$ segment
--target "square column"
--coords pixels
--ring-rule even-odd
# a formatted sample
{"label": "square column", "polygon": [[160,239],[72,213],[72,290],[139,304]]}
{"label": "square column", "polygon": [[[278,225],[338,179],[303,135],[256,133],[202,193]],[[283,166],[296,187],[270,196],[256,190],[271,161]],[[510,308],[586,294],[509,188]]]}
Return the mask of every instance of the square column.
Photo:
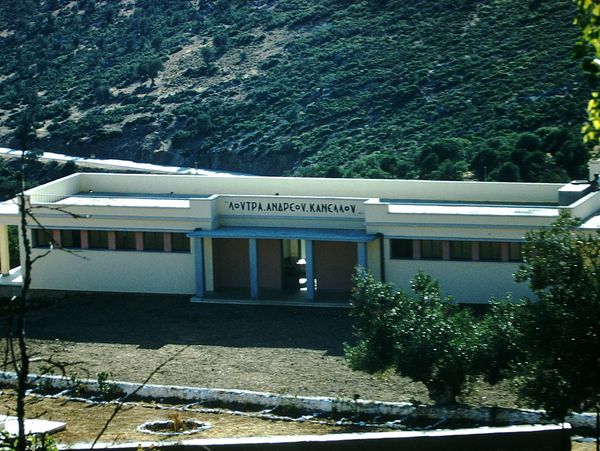
{"label": "square column", "polygon": [[258,258],[258,252],[257,239],[253,238],[249,238],[249,261],[250,283],[250,293],[252,299],[257,299],[259,295],[259,281]]}
{"label": "square column", "polygon": [[195,271],[196,281],[196,297],[200,299],[204,298],[206,291],[206,285],[204,263],[204,247],[203,238],[193,238],[194,246]]}
{"label": "square column", "polygon": [[81,230],[80,233],[80,238],[81,248],[84,249],[89,249],[89,234],[88,230]]}
{"label": "square column", "polygon": [[135,249],[138,251],[143,251],[144,249],[144,245],[143,232],[135,232]]}
{"label": "square column", "polygon": [[166,232],[164,233],[163,234],[163,248],[164,252],[172,252],[172,235],[170,232]]}
{"label": "square column", "polygon": [[107,234],[107,239],[108,249],[111,250],[115,250],[117,249],[116,242],[116,232],[114,231],[108,231]]}
{"label": "square column", "polygon": [[357,245],[357,262],[358,266],[366,270],[368,265],[367,260],[367,243],[365,242],[358,242]]}
{"label": "square column", "polygon": [[8,233],[8,229],[7,225],[0,225],[0,271],[1,275],[8,275],[10,271],[10,261],[9,248]]}
{"label": "square column", "polygon": [[306,284],[307,290],[306,295],[306,299],[311,301],[315,299],[315,280],[314,265],[313,240],[305,240],[305,244],[306,276]]}

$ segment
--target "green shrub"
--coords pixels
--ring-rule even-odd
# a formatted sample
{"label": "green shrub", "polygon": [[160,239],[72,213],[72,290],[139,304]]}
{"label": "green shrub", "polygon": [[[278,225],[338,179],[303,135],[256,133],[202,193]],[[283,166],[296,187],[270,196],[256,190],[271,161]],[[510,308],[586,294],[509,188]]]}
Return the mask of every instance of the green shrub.
{"label": "green shrub", "polygon": [[509,307],[498,307],[482,320],[477,320],[469,310],[458,306],[449,298],[441,297],[439,283],[423,273],[418,273],[411,282],[414,297],[401,290],[396,292],[390,285],[376,281],[371,274],[359,270],[354,279],[351,315],[354,321],[354,333],[358,344],[345,346],[346,357],[351,367],[373,373],[391,368],[400,374],[424,383],[428,390],[430,398],[437,404],[453,404],[471,379],[477,376],[484,376],[489,381],[498,382],[503,370],[512,362],[511,355],[505,355],[504,342],[517,343],[515,329],[503,324],[507,317],[515,312]]}

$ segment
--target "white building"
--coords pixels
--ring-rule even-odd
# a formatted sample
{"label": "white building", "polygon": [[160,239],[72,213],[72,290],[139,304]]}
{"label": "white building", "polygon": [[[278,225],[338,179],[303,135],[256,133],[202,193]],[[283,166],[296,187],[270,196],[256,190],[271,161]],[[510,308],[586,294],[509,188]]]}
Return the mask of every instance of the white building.
{"label": "white building", "polygon": [[[419,269],[438,279],[444,292],[463,302],[487,302],[491,296],[502,297],[509,291],[515,298],[530,294],[526,285],[513,282],[513,275],[519,265],[521,245],[527,231],[547,226],[557,219],[562,209],[583,220],[582,229],[600,228],[600,193],[589,184],[567,184],[335,179],[108,174],[78,173],[27,191],[26,196],[36,220],[28,223],[34,258],[54,248],[34,263],[32,274],[32,289],[181,294],[192,296],[194,300],[217,299],[253,300],[266,298],[293,299],[316,303],[334,298],[346,299],[351,286],[351,275],[358,264],[366,268],[378,278],[404,288]],[[19,269],[9,267],[6,226],[18,224],[18,211],[14,200],[0,204],[0,283],[18,283]],[[600,160],[590,163],[590,173],[600,173]]]}

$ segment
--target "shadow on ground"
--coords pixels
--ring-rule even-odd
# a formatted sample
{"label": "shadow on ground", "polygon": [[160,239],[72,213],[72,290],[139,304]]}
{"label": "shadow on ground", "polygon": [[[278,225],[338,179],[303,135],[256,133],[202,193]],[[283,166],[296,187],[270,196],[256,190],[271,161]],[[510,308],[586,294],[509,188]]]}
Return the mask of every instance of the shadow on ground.
{"label": "shadow on ground", "polygon": [[61,299],[50,301],[28,314],[28,337],[32,339],[103,343],[134,344],[142,348],[157,349],[168,344],[237,347],[300,348],[326,351],[327,355],[343,356],[343,343],[352,339],[351,324],[347,309],[303,307],[269,306],[221,305],[190,303],[187,296],[128,295],[71,295]]}

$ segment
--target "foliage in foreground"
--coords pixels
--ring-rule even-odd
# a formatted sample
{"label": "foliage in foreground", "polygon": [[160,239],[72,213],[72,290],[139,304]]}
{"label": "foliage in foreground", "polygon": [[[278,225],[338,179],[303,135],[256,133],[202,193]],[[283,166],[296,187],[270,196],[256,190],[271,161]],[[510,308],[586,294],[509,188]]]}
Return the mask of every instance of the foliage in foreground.
{"label": "foliage in foreground", "polygon": [[423,273],[418,273],[411,283],[415,297],[401,290],[396,292],[390,284],[378,282],[370,274],[360,271],[355,275],[351,314],[354,319],[354,332],[358,341],[357,345],[345,345],[346,356],[352,368],[373,373],[391,368],[400,374],[424,383],[428,390],[430,398],[438,404],[453,404],[472,378],[480,376],[493,383],[499,380],[503,370],[518,352],[517,341],[517,329],[512,321],[519,306],[506,303],[494,304],[488,314],[479,320],[468,310],[441,296],[438,282]]}
{"label": "foliage in foreground", "polygon": [[[48,435],[28,435],[24,449],[28,451],[57,451],[58,449],[52,437]],[[5,431],[0,431],[0,451],[13,451],[19,449],[18,438],[11,436]]]}
{"label": "foliage in foreground", "polygon": [[582,58],[583,62],[582,66],[588,74],[590,79],[593,83],[593,92],[587,106],[587,120],[582,130],[584,142],[600,143],[600,92],[598,92],[598,73],[600,69],[600,3],[596,0],[576,0],[578,13],[574,22],[580,29],[581,35],[577,43],[575,51],[577,57]]}
{"label": "foliage in foreground", "polygon": [[360,271],[355,278],[352,314],[357,345],[346,345],[346,355],[352,368],[372,372],[393,368],[400,374],[422,382],[427,386],[431,398],[438,403],[454,402],[471,378],[481,376],[489,383],[495,383],[507,376],[516,377],[520,398],[532,406],[545,409],[550,417],[561,420],[571,411],[582,411],[600,408],[600,231],[583,231],[577,228],[579,221],[564,213],[551,227],[530,232],[526,236],[522,265],[516,275],[516,281],[528,282],[538,300],[524,303],[493,303],[487,314],[478,318],[440,295],[438,283],[420,272],[411,283],[415,297],[377,281],[369,274]]}
{"label": "foliage in foreground", "polygon": [[522,366],[523,382],[520,395],[536,407],[544,408],[552,417],[562,419],[570,410],[581,411],[600,408],[600,231],[583,232],[576,229],[580,221],[564,214],[549,228],[528,233],[524,254],[524,261],[517,274],[517,281],[527,281],[539,300],[529,303],[523,323],[523,347],[527,354],[527,365]]}

